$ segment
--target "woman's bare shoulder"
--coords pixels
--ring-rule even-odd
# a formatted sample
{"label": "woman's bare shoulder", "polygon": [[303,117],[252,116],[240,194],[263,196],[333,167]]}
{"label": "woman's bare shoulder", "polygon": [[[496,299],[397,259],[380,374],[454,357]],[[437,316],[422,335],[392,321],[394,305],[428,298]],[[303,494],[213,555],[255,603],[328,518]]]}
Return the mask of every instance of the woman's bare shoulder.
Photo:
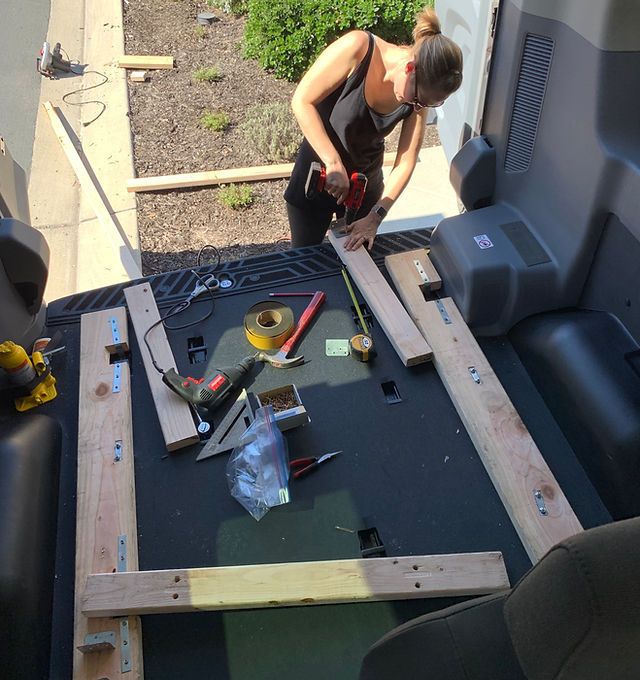
{"label": "woman's bare shoulder", "polygon": [[369,45],[369,33],[362,30],[352,30],[337,39],[334,44],[339,45],[341,49],[350,54],[355,58],[360,59],[365,55]]}

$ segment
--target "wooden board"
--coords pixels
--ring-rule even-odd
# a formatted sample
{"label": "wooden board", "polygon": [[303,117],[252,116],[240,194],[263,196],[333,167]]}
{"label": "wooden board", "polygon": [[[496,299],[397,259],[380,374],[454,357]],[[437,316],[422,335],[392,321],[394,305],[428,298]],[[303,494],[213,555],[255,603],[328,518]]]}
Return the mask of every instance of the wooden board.
{"label": "wooden board", "polygon": [[142,274],[131,253],[130,246],[126,241],[108,209],[78,152],[67,132],[60,115],[48,100],[43,105],[47,113],[54,131],[72,167],[81,186],[83,194],[89,202],[98,220],[109,236],[118,245],[121,262],[128,276],[132,279],[139,278]]}
{"label": "wooden board", "polygon": [[149,77],[146,70],[138,70],[130,72],[130,80],[133,82],[145,82]]}
{"label": "wooden board", "polygon": [[[145,333],[160,317],[151,287],[147,282],[124,289],[124,293],[142,356],[153,399],[167,450],[172,451],[197,443],[199,438],[191,410],[187,402],[170,390],[162,381],[162,376],[153,366],[149,351],[144,341]],[[147,337],[157,364],[164,370],[177,367],[163,325],[160,324],[151,331]]]}
{"label": "wooden board", "polygon": [[172,69],[174,65],[174,60],[173,56],[154,56],[132,55],[126,55],[119,58],[116,63],[118,67],[130,69]]}
{"label": "wooden board", "polygon": [[[451,298],[443,298],[441,302],[451,323],[445,323],[435,301],[426,302],[419,286],[420,278],[411,261],[405,257],[392,255],[385,258],[385,265],[407,309],[433,349],[433,362],[506,509],[532,562],[539,560],[554,544],[583,530],[580,523],[527,429]],[[539,490],[548,514],[541,514],[534,494]],[[469,370],[474,367],[481,383],[475,382]],[[423,252],[419,256],[426,266],[427,255]]]}
{"label": "wooden board", "polygon": [[366,248],[361,246],[357,251],[349,252],[344,249],[345,238],[338,238],[330,230],[329,239],[367,303],[368,306],[405,366],[411,366],[431,360],[432,350],[370,256]]}
{"label": "wooden board", "polygon": [[[81,612],[81,598],[88,574],[109,573],[119,568],[118,549],[120,536],[126,536],[126,569],[132,571],[138,568],[137,532],[129,365],[125,363],[120,364],[120,392],[112,392],[114,369],[105,346],[112,342],[110,319],[115,317],[123,341],[127,343],[127,322],[125,308],[119,308],[82,315],[81,320],[78,434],[75,603],[73,665],[73,679],[78,680],[93,680],[104,677],[137,680],[143,677],[141,628],[139,617],[130,617],[127,622],[129,631],[130,671],[122,674],[119,648],[120,622],[109,619],[87,619]],[[82,654],[76,647],[84,644],[86,635],[103,631],[115,631],[118,642],[115,650]],[[120,461],[115,461],[115,442],[121,442]]]}
{"label": "wooden board", "polygon": [[415,263],[419,262],[429,282],[423,283],[419,273],[415,280],[422,283],[423,290],[428,290],[435,291],[440,289],[442,285],[441,277],[430,260],[425,249],[415,249],[417,250],[408,251],[395,255],[393,260],[396,270],[400,268],[402,270],[413,267],[418,271]]}
{"label": "wooden board", "polygon": [[[221,184],[258,181],[290,177],[293,167],[293,163],[278,164],[212,171],[206,171],[163,176],[156,176],[131,179],[127,183],[127,192],[157,191],[180,188],[191,188]],[[384,161],[385,165],[393,164],[396,154],[393,152],[385,154]]]}
{"label": "wooden board", "polygon": [[476,595],[495,592],[510,588],[501,552],[478,553],[344,560],[169,570],[95,575],[88,579],[82,609],[87,616],[116,616],[126,614],[149,614],[327,604],[352,602]]}

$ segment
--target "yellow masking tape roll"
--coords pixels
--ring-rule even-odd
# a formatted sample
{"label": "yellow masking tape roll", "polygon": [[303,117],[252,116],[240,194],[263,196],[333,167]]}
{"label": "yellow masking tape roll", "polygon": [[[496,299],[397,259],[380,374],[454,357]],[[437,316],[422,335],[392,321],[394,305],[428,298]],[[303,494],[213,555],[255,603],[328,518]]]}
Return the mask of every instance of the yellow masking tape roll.
{"label": "yellow masking tape roll", "polygon": [[244,322],[245,333],[248,340],[255,348],[262,350],[268,350],[280,348],[293,333],[295,326],[293,311],[287,306],[276,301],[264,301],[252,306],[245,315]]}

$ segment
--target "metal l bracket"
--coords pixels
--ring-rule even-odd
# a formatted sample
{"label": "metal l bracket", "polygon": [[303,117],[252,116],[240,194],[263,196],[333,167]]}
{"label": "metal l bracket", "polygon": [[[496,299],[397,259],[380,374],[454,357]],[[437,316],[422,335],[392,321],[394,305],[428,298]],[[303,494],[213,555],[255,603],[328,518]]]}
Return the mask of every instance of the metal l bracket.
{"label": "metal l bracket", "polygon": [[121,363],[113,363],[114,371],[113,375],[112,392],[116,393],[120,392],[121,386],[121,371],[122,373]]}
{"label": "metal l bracket", "polygon": [[114,316],[109,319],[109,322],[111,329],[113,344],[118,346],[121,342],[121,340],[117,320]]}
{"label": "metal l bracket", "polygon": [[538,489],[534,489],[533,493],[536,504],[541,515],[545,516],[548,515],[548,511],[546,507],[545,501],[541,491]]}
{"label": "metal l bracket", "polygon": [[430,282],[429,278],[424,269],[420,261],[416,259],[414,261],[414,265],[417,271],[421,278],[422,282],[421,287],[426,286],[428,287]]}
{"label": "metal l bracket", "polygon": [[120,646],[121,668],[121,673],[130,672],[132,668],[128,620],[126,617],[120,619]]}
{"label": "metal l bracket", "polygon": [[116,635],[114,631],[105,631],[97,633],[85,635],[84,644],[77,647],[77,649],[84,654],[97,652],[111,649],[115,649],[116,641]]}
{"label": "metal l bracket", "polygon": [[118,560],[116,568],[118,572],[123,572],[127,571],[127,535],[118,535]]}
{"label": "metal l bracket", "polygon": [[472,366],[468,369],[471,375],[471,376],[476,384],[481,384],[481,379],[475,367],[473,366]]}
{"label": "metal l bracket", "polygon": [[440,314],[443,319],[444,323],[448,325],[452,323],[444,306],[441,300],[437,299],[435,301],[437,307]]}
{"label": "metal l bracket", "polygon": [[116,440],[114,446],[114,461],[116,462],[120,462],[122,458],[122,451],[123,449],[121,440]]}

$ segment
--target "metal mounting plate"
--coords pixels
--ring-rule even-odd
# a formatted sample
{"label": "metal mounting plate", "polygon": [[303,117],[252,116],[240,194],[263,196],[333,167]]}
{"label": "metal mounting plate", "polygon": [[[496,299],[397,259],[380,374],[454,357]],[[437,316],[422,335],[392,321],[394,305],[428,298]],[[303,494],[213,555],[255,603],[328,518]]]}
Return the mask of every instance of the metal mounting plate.
{"label": "metal mounting plate", "polygon": [[116,635],[114,631],[105,631],[97,633],[85,635],[84,645],[77,646],[79,651],[84,654],[93,653],[110,649],[115,649],[116,641]]}
{"label": "metal mounting plate", "polygon": [[345,339],[325,339],[325,350],[326,356],[349,356],[349,341]]}

